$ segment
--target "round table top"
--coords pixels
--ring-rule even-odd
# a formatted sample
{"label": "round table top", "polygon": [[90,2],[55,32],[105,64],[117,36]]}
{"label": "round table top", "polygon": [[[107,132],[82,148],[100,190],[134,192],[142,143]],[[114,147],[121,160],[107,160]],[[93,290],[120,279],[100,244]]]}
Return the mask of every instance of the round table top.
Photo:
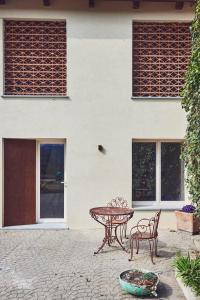
{"label": "round table top", "polygon": [[115,207],[97,207],[90,209],[90,213],[93,214],[98,215],[113,216],[124,215],[128,215],[133,214],[134,210],[129,208]]}

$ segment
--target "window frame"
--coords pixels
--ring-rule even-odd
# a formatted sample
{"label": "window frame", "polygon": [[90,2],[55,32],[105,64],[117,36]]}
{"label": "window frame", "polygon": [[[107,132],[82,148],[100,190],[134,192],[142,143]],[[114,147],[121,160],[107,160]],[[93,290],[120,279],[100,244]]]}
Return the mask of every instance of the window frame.
{"label": "window frame", "polygon": [[[137,143],[155,143],[156,145],[156,178],[155,176],[156,184],[156,199],[153,201],[134,201],[133,195],[133,191],[132,194],[132,206],[137,208],[138,207],[142,208],[142,207],[146,209],[147,208],[151,209],[154,208],[162,208],[168,210],[181,208],[185,203],[186,201],[186,190],[183,177],[183,199],[174,201],[162,201],[161,198],[161,144],[164,143],[183,143],[184,139],[158,139],[160,140],[152,139],[133,139],[132,142],[132,146],[134,142]],[[133,176],[134,167],[132,162],[132,174]],[[183,176],[184,178],[185,176],[185,169],[183,169]],[[133,190],[133,182],[132,184],[132,192]],[[184,167],[183,164],[182,162],[182,166]]]}

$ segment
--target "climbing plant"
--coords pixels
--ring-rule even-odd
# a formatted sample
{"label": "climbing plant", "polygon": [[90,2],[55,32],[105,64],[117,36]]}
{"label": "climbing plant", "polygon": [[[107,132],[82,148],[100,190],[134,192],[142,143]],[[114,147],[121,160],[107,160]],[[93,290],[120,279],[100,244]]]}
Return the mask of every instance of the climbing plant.
{"label": "climbing plant", "polygon": [[193,204],[195,205],[197,214],[200,218],[200,0],[197,0],[196,4],[195,17],[191,27],[192,43],[192,51],[187,72],[186,75],[186,79],[183,91],[182,92],[182,106],[185,110],[187,115],[187,127],[185,140],[182,151],[182,159],[184,160],[187,171],[187,176],[186,181],[190,197]]}

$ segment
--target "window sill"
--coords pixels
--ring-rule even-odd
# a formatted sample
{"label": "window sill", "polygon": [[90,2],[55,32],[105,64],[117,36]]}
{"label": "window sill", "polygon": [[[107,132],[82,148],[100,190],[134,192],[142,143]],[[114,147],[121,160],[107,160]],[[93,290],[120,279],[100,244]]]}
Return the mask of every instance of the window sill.
{"label": "window sill", "polygon": [[29,95],[31,96],[27,95],[3,95],[0,97],[4,99],[15,100],[36,100],[34,99],[43,100],[48,100],[52,101],[57,100],[63,100],[61,101],[71,100],[69,96],[49,96],[43,95],[45,96],[41,95]]}
{"label": "window sill", "polygon": [[134,210],[137,211],[153,211],[162,209],[160,210],[165,211],[171,211],[180,210],[183,206],[183,201],[180,205],[176,204],[178,205],[170,206],[155,205],[149,206],[138,206],[140,205],[133,206]]}
{"label": "window sill", "polygon": [[136,97],[132,96],[131,99],[131,100],[138,101],[181,101],[182,97]]}

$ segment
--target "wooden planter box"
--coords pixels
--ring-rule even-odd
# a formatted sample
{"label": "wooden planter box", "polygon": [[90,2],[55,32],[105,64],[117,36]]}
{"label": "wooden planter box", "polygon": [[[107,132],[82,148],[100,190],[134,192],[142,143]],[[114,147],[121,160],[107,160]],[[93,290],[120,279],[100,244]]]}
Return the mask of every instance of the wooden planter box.
{"label": "wooden planter box", "polygon": [[176,214],[177,222],[177,229],[180,230],[189,232],[193,234],[200,233],[200,219],[196,217],[195,216],[193,213],[188,213],[180,211],[176,211],[175,214]]}
{"label": "wooden planter box", "polygon": [[178,279],[176,275],[176,279],[184,295],[187,300],[200,300],[200,299],[199,295],[198,297],[196,296],[195,295],[190,287],[185,286],[185,285],[179,277]]}

